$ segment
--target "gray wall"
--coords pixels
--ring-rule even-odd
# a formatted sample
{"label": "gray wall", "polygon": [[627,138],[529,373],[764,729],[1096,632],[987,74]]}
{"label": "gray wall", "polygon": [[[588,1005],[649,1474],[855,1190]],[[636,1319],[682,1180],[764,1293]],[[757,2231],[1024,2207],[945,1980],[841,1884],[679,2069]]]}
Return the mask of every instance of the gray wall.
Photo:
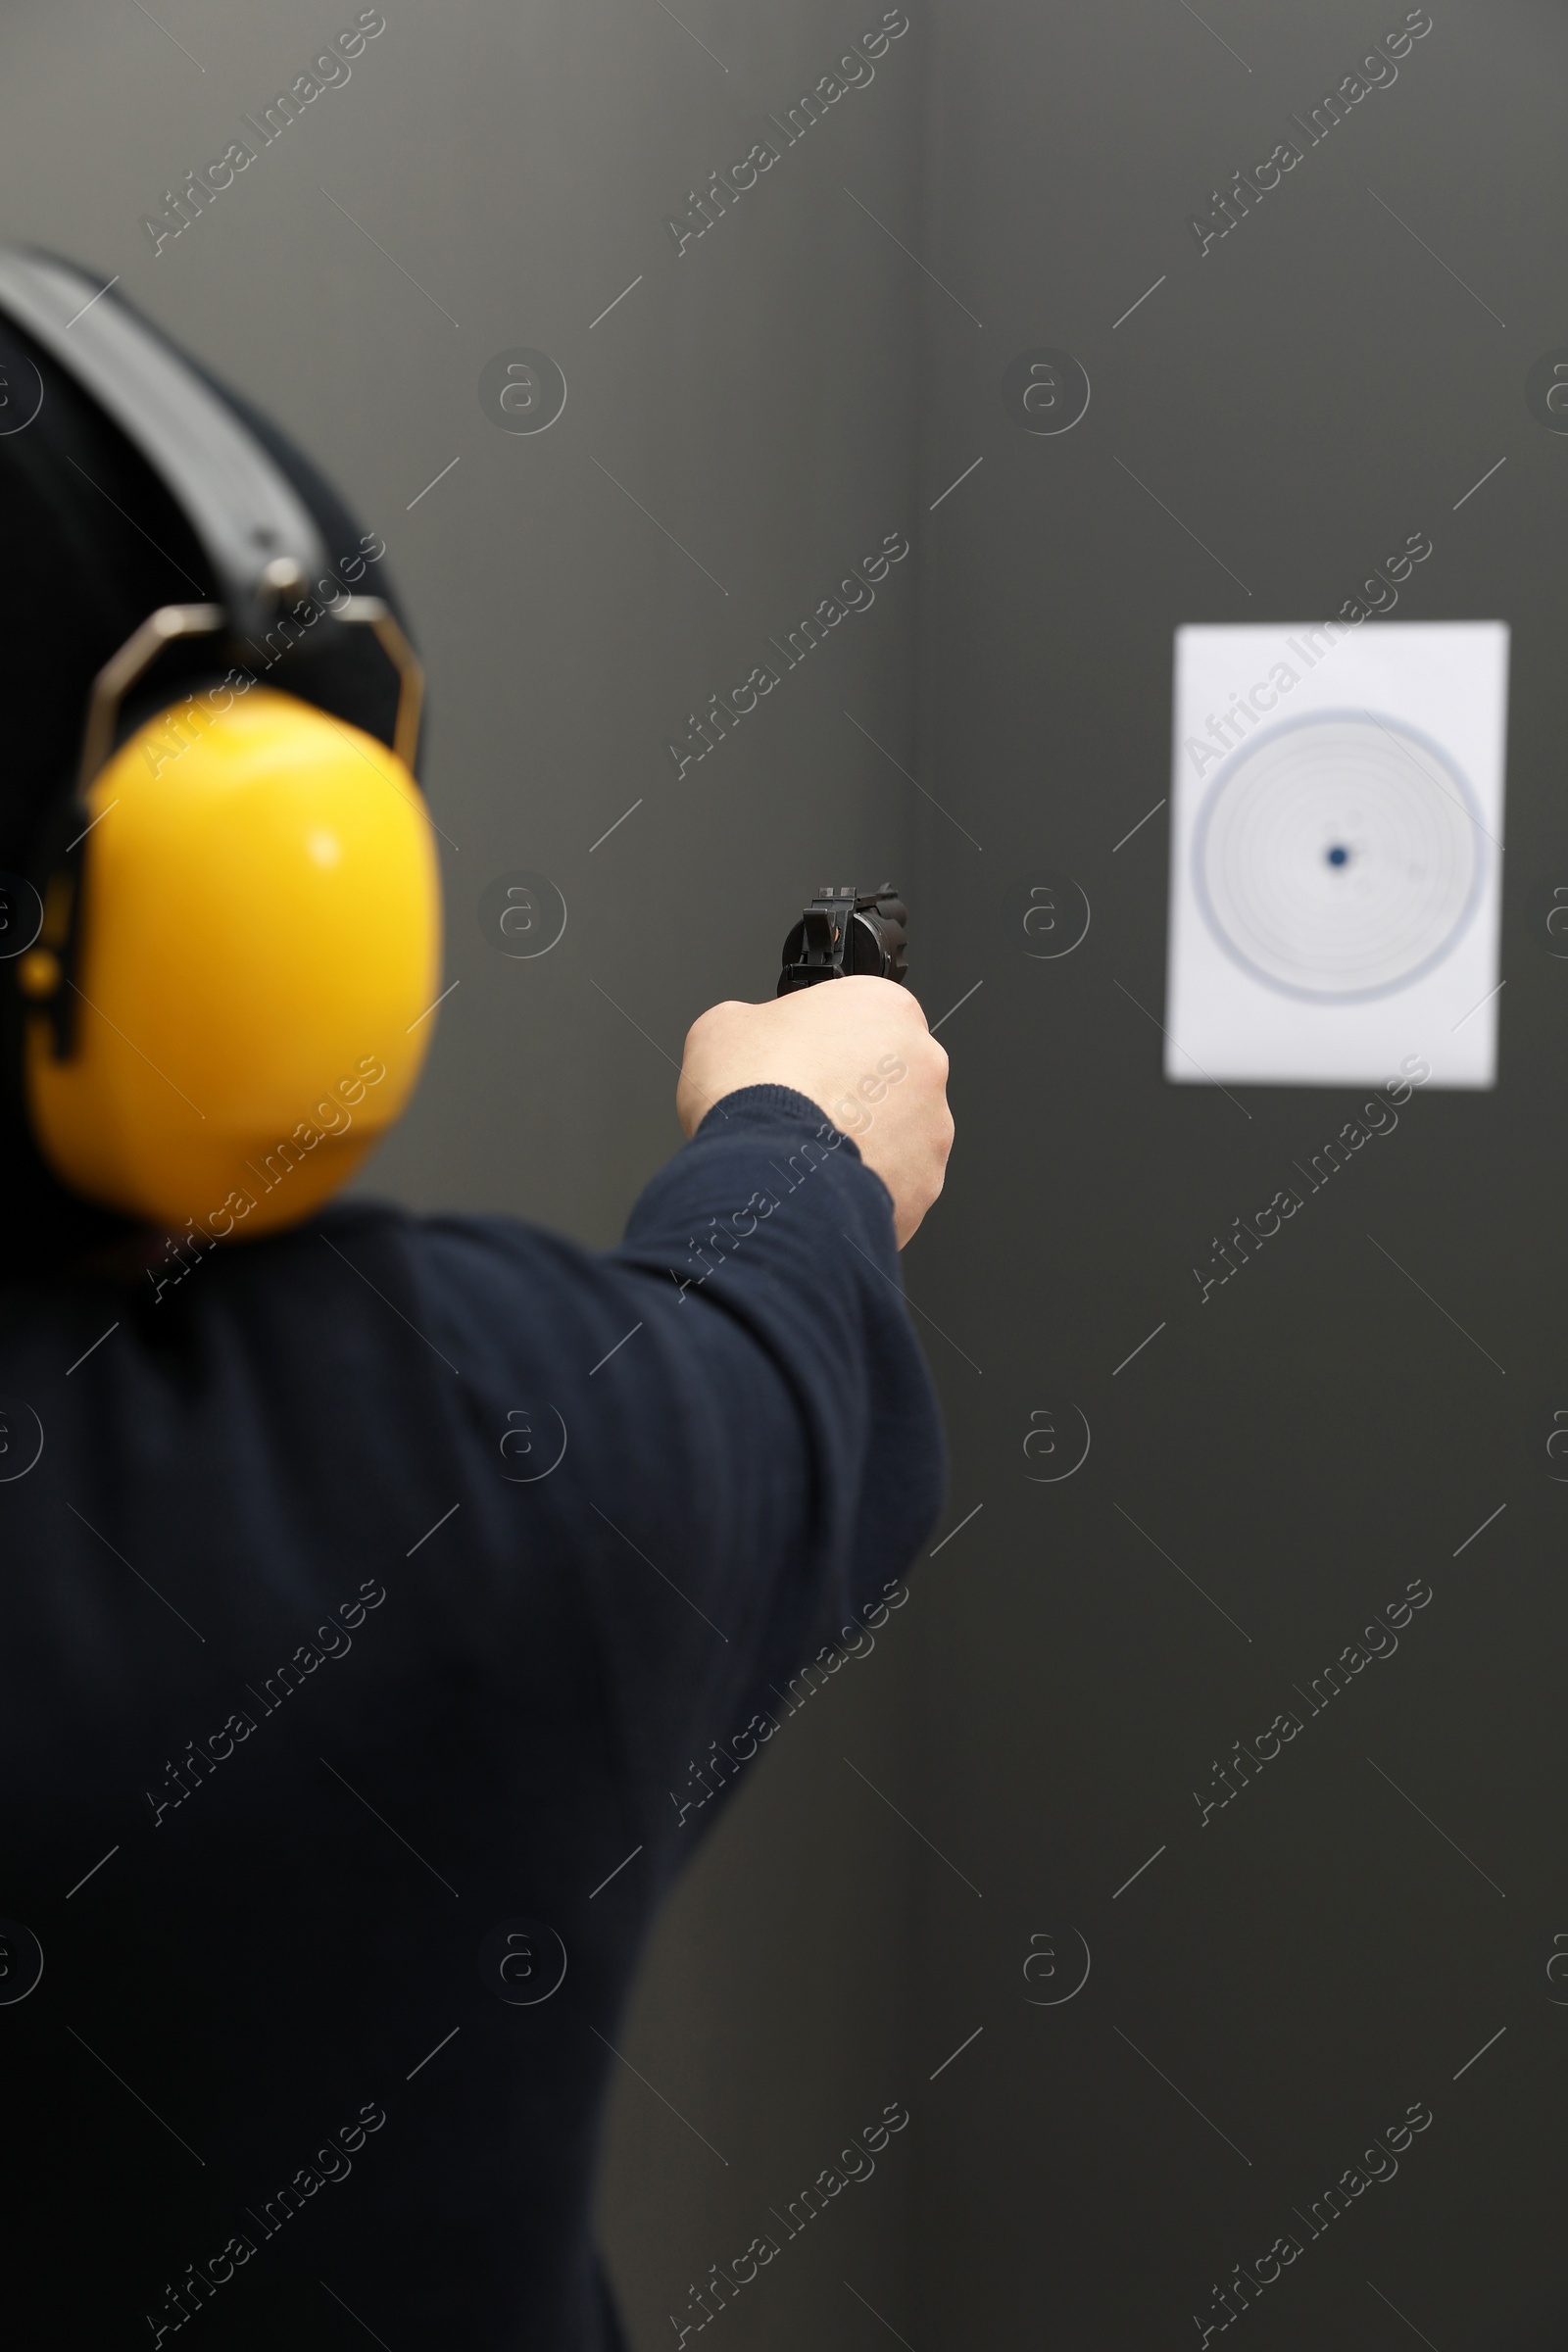
{"label": "gray wall", "polygon": [[[1568,2044],[1546,1967],[1568,1916],[1562,1870],[1563,1494],[1544,1446],[1562,1403],[1563,965],[1546,954],[1542,906],[1567,877],[1561,707],[1567,447],[1526,410],[1528,364],[1568,337],[1562,270],[1564,22],[1556,10],[1433,1],[1434,30],[1233,234],[1200,257],[1185,218],[1352,68],[1402,8],[1209,6],[943,12],[929,36],[928,201],[933,264],[985,320],[985,342],[930,295],[921,490],[984,450],[974,480],[928,519],[923,576],[921,760],[985,848],[965,860],[932,828],[915,903],[943,919],[932,1004],[986,985],[950,1026],[961,1145],[910,1288],[984,1373],[933,1340],[956,1444],[953,1514],[987,1506],[925,1575],[920,1719],[934,1728],[906,1809],[984,1891],[983,1907],[936,1863],[924,1873],[922,2031],[931,2065],[982,2019],[984,2038],[924,2091],[916,2343],[1196,2344],[1211,2288],[1294,2229],[1304,2250],[1238,2324],[1257,2346],[1543,2345],[1560,2340],[1561,2108]],[[1115,847],[1167,790],[1171,633],[1177,623],[1333,613],[1386,550],[1420,528],[1436,546],[1400,617],[1503,617],[1514,627],[1498,1089],[1415,1098],[1398,1132],[1307,1199],[1289,1240],[1201,1305],[1192,1268],[1353,1112],[1351,1093],[1165,1086],[1161,1067],[1166,884],[1166,812]],[[1000,362],[1030,342],[1069,347],[1096,386],[1084,423],[1060,440],[1016,430],[995,394]],[[1093,902],[1090,935],[1064,961],[1030,963],[1006,893],[1039,864],[1067,870]],[[1314,1717],[1295,1694],[1418,1576],[1435,1592],[1392,1655]],[[1435,2123],[1316,2239],[1297,2218],[1417,2099]],[[1195,1798],[1230,1752],[1294,1704],[1303,1733],[1205,1829]],[[1094,1426],[1091,1458],[1064,1484],[1027,1484],[1029,1413],[1072,1399]],[[1025,2007],[1027,1934],[1071,1928],[1089,1939],[1091,1980],[1067,2006]]]}
{"label": "gray wall", "polygon": [[[1561,15],[1527,0],[1436,0],[1434,31],[1237,233],[1200,258],[1186,216],[1403,17],[1350,3],[913,8],[911,29],[710,233],[677,253],[662,220],[881,16],[812,0],[765,15],[711,1],[388,9],[385,33],[156,259],[138,221],[355,15],[160,0],[154,14],[59,4],[6,28],[0,227],[95,265],[311,446],[385,537],[432,674],[427,785],[446,847],[449,997],[421,1097],[368,1181],[420,1206],[506,1207],[606,1243],[676,1136],[670,1095],[685,1025],[718,996],[765,994],[802,885],[897,875],[912,898],[916,986],[952,1048],[959,1140],[947,1199],[906,1260],[953,1430],[952,1537],[868,1657],[790,1724],[660,1925],[627,2036],[605,2177],[605,2229],[637,2347],[672,2342],[666,2315],[895,2096],[911,2127],[722,2321],[732,2347],[1149,2343],[1186,2338],[1211,2288],[1294,2228],[1304,2251],[1245,2323],[1259,2347],[1554,2342],[1566,2020],[1545,1967],[1568,1914],[1561,1865],[1561,1493],[1544,1446],[1567,1392],[1549,1305],[1561,1283],[1563,967],[1543,950],[1542,904],[1567,875],[1558,720],[1567,448],[1526,411],[1528,363],[1567,338]],[[1200,1309],[1190,1265],[1352,1108],[1333,1094],[1166,1088],[1158,1067],[1163,984],[1166,814],[1113,848],[1166,790],[1171,630],[1179,622],[1332,612],[1386,548],[1419,527],[1436,542],[1407,612],[1514,624],[1500,1087],[1424,1099],[1266,1260]],[[1417,1574],[1435,1593],[1402,1642],[1206,1829],[1191,1794]],[[679,779],[663,746],[893,530],[914,551],[733,735]],[[1061,439],[1019,431],[998,391],[1011,357],[1064,345],[1093,379],[1090,413]],[[485,885],[522,867],[549,875],[570,911],[549,956],[514,961],[480,934]],[[516,346],[549,352],[569,394],[548,433],[504,433],[480,410],[484,364]],[[1435,2124],[1321,2238],[1293,2220],[1417,2099]],[[1057,963],[1023,956],[1017,904],[1047,869],[1070,874],[1094,906],[1083,947]],[[1024,1437],[1075,1404],[1094,1432],[1082,1471],[1044,1485]]]}

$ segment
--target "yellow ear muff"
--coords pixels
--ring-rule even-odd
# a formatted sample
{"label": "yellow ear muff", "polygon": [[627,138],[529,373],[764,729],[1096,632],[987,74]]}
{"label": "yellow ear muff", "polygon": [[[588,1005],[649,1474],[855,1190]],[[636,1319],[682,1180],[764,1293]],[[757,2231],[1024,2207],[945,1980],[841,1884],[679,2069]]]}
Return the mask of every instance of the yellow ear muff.
{"label": "yellow ear muff", "polygon": [[[291,697],[260,686],[218,712],[209,696],[163,712],[124,743],[90,783],[76,936],[74,1052],[56,1059],[48,1018],[26,1019],[25,1083],[34,1137],[57,1175],[79,1194],[168,1229],[242,1239],[303,1218],[341,1184],[407,1104],[429,1042],[439,982],[441,926],[437,861],[422,799],[405,764],[376,739]],[[18,961],[19,985],[36,1001],[65,986],[58,955],[68,913],[50,896],[39,945]]]}

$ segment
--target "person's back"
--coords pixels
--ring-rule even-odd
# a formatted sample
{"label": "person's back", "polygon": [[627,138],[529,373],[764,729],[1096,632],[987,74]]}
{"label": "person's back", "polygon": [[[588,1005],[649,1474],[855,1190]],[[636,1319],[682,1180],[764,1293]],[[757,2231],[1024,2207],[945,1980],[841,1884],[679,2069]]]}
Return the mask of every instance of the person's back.
{"label": "person's back", "polygon": [[[790,1677],[891,1605],[941,1498],[940,1428],[900,1293],[896,1250],[938,1191],[949,1140],[941,1054],[905,991],[854,980],[765,1007],[720,1006],[692,1033],[680,1105],[691,1143],[648,1187],[620,1250],[606,1258],[504,1219],[427,1219],[352,1203],[240,1247],[166,1240],[55,1198],[17,1120],[6,1143],[11,1223],[0,1267],[0,2095],[6,2100],[8,2301],[24,2343],[74,2347],[200,2334],[233,2348],[377,2340],[536,2352],[618,2342],[589,2235],[599,2111],[626,1992],[651,1914],[728,1790],[790,1714]],[[822,1114],[882,1062],[867,1158]]]}

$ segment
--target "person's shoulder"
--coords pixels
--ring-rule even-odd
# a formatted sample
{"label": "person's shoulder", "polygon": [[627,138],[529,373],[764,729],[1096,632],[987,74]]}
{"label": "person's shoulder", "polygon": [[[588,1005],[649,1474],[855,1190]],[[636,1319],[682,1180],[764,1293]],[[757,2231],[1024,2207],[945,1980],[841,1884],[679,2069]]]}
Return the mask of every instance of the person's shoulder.
{"label": "person's shoulder", "polygon": [[303,1239],[315,1234],[339,1243],[354,1239],[414,1250],[465,1246],[512,1250],[546,1244],[551,1237],[515,1217],[500,1212],[420,1212],[399,1203],[371,1198],[335,1199],[305,1225],[291,1230],[293,1238]]}
{"label": "person's shoulder", "polygon": [[321,1244],[368,1270],[376,1260],[389,1269],[404,1267],[418,1281],[444,1290],[493,1296],[510,1290],[519,1281],[533,1287],[582,1275],[598,1253],[567,1238],[503,1212],[420,1212],[370,1198],[336,1201],[298,1235],[302,1244],[318,1253]]}

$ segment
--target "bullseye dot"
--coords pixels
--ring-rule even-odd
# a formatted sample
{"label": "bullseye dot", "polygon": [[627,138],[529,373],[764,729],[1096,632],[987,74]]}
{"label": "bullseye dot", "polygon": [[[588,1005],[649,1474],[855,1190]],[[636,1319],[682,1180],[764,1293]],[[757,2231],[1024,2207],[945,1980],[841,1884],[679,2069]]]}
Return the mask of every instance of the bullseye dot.
{"label": "bullseye dot", "polygon": [[1343,867],[1348,862],[1349,853],[1346,848],[1340,845],[1335,845],[1326,852],[1327,861],[1336,868]]}

